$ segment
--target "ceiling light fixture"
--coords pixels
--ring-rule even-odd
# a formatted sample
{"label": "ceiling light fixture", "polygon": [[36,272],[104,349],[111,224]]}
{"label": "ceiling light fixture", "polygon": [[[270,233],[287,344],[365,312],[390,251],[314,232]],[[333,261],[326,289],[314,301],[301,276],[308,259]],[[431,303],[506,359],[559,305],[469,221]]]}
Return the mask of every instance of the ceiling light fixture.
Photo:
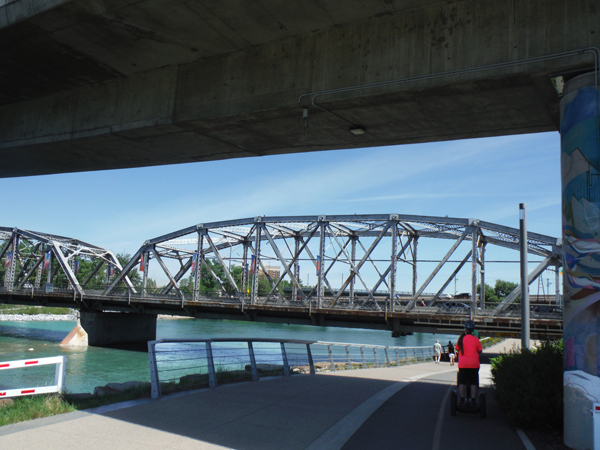
{"label": "ceiling light fixture", "polygon": [[361,135],[366,134],[366,132],[364,128],[360,127],[352,127],[354,128],[350,128],[350,132],[355,135]]}

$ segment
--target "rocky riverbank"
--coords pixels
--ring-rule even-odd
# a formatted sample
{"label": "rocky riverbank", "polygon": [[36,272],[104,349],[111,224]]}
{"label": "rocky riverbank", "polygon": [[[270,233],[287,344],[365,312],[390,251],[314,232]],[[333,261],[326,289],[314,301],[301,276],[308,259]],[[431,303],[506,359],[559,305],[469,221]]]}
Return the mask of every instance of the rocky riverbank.
{"label": "rocky riverbank", "polygon": [[60,315],[50,314],[0,314],[0,322],[5,321],[73,321],[77,320],[77,311],[73,311],[69,314]]}
{"label": "rocky riverbank", "polygon": [[[77,310],[73,310],[68,314],[14,314],[0,314],[0,322],[5,321],[73,321],[77,320]],[[157,315],[159,320],[169,320],[190,319],[194,317],[184,316]]]}

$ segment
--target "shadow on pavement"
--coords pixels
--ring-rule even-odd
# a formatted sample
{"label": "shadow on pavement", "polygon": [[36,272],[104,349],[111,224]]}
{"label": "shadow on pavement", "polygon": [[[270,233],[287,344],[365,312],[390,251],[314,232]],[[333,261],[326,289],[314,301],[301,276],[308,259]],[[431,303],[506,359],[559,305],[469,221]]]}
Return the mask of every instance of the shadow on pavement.
{"label": "shadow on pavement", "polygon": [[[231,385],[174,398],[166,399],[103,414],[105,416],[226,447],[245,450],[290,449],[305,449],[338,422],[351,414],[364,402],[396,382],[348,376],[304,375]],[[487,448],[516,450],[524,448],[517,434],[492,398],[492,391],[488,390],[488,419],[483,419],[476,415],[450,416],[448,399],[440,412],[448,390],[455,381],[455,371],[432,375],[407,385],[382,404],[366,421],[358,420],[347,434],[349,438],[343,449],[432,449],[437,429],[441,449]]]}

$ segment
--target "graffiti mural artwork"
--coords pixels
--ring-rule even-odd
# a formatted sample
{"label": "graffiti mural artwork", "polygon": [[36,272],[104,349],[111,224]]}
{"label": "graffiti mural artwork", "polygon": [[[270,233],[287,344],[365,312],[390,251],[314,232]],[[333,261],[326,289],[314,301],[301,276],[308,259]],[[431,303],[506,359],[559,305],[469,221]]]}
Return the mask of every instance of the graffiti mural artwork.
{"label": "graffiti mural artwork", "polygon": [[564,393],[565,415],[565,444],[576,449],[592,448],[592,416],[588,412],[594,402],[600,402],[600,362],[599,353],[600,333],[600,161],[599,94],[595,74],[591,73],[574,78],[567,84],[561,104],[562,226],[563,230],[564,306]]}

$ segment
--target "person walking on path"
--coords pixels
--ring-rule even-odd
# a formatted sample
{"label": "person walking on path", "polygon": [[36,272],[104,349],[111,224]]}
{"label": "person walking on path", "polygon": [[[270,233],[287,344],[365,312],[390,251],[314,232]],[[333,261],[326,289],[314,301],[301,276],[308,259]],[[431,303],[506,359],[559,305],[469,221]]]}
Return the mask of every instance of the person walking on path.
{"label": "person walking on path", "polygon": [[[478,338],[473,335],[476,326],[472,320],[467,320],[464,325],[465,332],[460,335],[455,348],[460,356],[458,364],[459,370],[458,377],[460,401],[459,407],[465,407],[468,401],[470,407],[477,407],[476,400],[477,391],[479,384],[479,373],[480,363],[479,356],[482,351],[482,347]],[[470,393],[466,392],[467,384],[470,385]],[[469,399],[465,398],[468,393],[470,395]]]}
{"label": "person walking on path", "polygon": [[452,366],[454,365],[455,355],[455,349],[453,344],[452,341],[449,341],[448,346],[448,353],[451,367]]}
{"label": "person walking on path", "polygon": [[441,355],[442,348],[440,342],[439,344],[439,340],[438,339],[434,345],[434,359],[436,364],[439,364]]}

